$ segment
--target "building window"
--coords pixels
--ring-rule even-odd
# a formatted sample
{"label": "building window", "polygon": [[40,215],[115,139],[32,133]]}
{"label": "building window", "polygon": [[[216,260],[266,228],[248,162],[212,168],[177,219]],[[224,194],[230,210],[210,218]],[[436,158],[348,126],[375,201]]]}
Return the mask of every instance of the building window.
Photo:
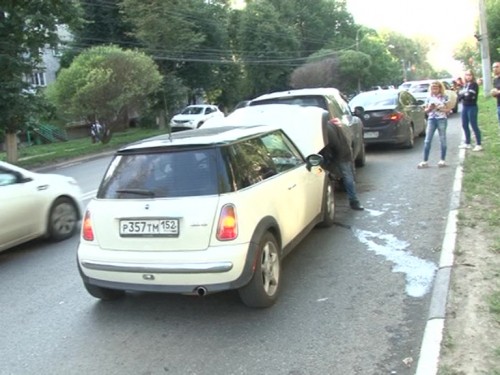
{"label": "building window", "polygon": [[46,86],[46,82],[45,73],[43,72],[36,72],[31,75],[31,84],[34,86]]}

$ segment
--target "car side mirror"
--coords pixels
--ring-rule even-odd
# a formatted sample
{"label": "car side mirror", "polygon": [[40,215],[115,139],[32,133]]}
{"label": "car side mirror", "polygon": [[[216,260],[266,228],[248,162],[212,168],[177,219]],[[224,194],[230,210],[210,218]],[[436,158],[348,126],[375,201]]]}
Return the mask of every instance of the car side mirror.
{"label": "car side mirror", "polygon": [[354,109],[354,115],[360,118],[363,118],[364,114],[364,108],[361,106],[356,106]]}
{"label": "car side mirror", "polygon": [[324,159],[322,155],[318,154],[312,154],[306,157],[306,167],[308,171],[311,171],[312,167],[321,166],[323,163]]}

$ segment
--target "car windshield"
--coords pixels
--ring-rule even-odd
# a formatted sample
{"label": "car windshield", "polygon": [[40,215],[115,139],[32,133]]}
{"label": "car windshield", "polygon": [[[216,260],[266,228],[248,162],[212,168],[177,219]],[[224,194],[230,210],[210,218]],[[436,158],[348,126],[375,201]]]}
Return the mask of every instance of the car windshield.
{"label": "car windshield", "polygon": [[195,150],[170,152],[121,154],[116,156],[110,165],[97,194],[98,198],[111,199],[129,199],[195,196],[218,194],[216,163],[216,149],[201,149]]}
{"label": "car windshield", "polygon": [[202,114],[204,109],[204,107],[187,107],[180,113],[183,114]]}
{"label": "car windshield", "polygon": [[381,90],[379,90],[374,93],[361,93],[356,96],[349,102],[349,106],[353,109],[359,106],[363,107],[364,109],[377,108],[391,106],[395,106],[397,102],[397,95],[393,93],[389,93]]}
{"label": "car windshield", "polygon": [[424,83],[420,84],[417,84],[411,87],[409,91],[413,93],[427,93],[429,88],[430,83]]}

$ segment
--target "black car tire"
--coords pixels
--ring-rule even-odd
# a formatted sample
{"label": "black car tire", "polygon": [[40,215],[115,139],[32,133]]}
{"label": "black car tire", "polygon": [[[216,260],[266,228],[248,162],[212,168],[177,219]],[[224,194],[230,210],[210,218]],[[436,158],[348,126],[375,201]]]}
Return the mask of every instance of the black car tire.
{"label": "black car tire", "polygon": [[84,283],[85,288],[90,295],[96,298],[103,300],[112,300],[120,298],[124,296],[126,291],[105,288],[96,286],[85,282]]}
{"label": "black car tire", "polygon": [[406,141],[403,146],[405,148],[406,148],[410,149],[414,147],[415,141],[415,137],[413,125],[410,125],[408,132],[408,137]]}
{"label": "black car tire", "polygon": [[78,210],[74,203],[71,199],[64,197],[60,197],[53,203],[49,213],[47,230],[49,238],[55,241],[61,241],[69,238],[73,236],[77,230],[79,218],[78,217]]}
{"label": "black car tire", "polygon": [[363,167],[366,163],[366,154],[365,145],[363,142],[360,147],[361,148],[359,153],[358,154],[356,159],[355,160],[355,166],[358,167]]}
{"label": "black car tire", "polygon": [[324,228],[330,227],[334,224],[335,214],[335,181],[328,178],[324,189],[324,193],[322,205],[322,221],[317,225]]}
{"label": "black car tire", "polygon": [[238,290],[240,298],[246,306],[256,308],[264,308],[272,306],[277,299],[280,288],[281,269],[280,254],[280,248],[275,238],[270,232],[266,232],[260,240],[256,257],[255,271],[251,280],[247,285]]}

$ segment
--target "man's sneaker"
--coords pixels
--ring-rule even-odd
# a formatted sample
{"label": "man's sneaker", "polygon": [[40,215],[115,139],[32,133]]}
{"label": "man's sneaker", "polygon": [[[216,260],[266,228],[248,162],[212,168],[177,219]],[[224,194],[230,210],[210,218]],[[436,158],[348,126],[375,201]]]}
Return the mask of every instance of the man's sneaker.
{"label": "man's sneaker", "polygon": [[462,144],[458,147],[461,149],[470,149],[472,148],[471,145],[472,144]]}
{"label": "man's sneaker", "polygon": [[438,167],[446,167],[447,165],[445,161],[444,160],[440,160],[438,163]]}
{"label": "man's sneaker", "polygon": [[429,167],[428,166],[428,162],[424,161],[423,161],[419,163],[417,167],[420,169],[425,168]]}
{"label": "man's sneaker", "polygon": [[355,200],[356,201],[350,201],[350,208],[354,210],[358,210],[360,211],[364,210],[364,209],[363,205],[362,207],[359,201]]}
{"label": "man's sneaker", "polygon": [[473,150],[474,151],[482,151],[483,149],[481,145],[476,145]]}

